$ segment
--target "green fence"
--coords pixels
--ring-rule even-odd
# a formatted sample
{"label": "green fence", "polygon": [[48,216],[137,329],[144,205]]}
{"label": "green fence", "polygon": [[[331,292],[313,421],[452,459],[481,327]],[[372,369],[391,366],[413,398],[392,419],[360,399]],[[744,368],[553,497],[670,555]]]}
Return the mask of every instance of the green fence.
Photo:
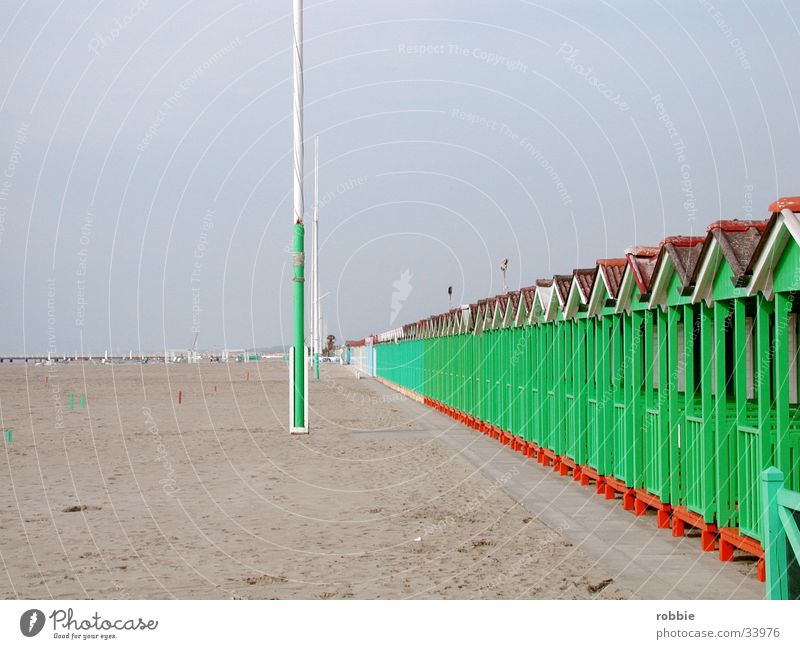
{"label": "green fence", "polygon": [[[625,273],[592,303],[600,282],[599,264],[592,284],[576,297],[577,273],[566,298],[549,282],[537,283],[532,303],[510,293],[427,319],[390,342],[375,344],[377,376],[453,408],[573,463],[694,515],[696,519],[765,544],[761,472],[774,465],[785,474],[786,488],[800,492],[800,343],[800,212],[776,211],[768,224],[735,221],[713,223],[706,238],[670,238],[658,249],[637,249],[619,262]],[[649,265],[637,266],[633,259],[645,260]]]}
{"label": "green fence", "polygon": [[800,493],[787,489],[783,486],[785,478],[783,472],[772,466],[763,472],[761,479],[761,487],[763,500],[766,506],[763,514],[764,542],[767,575],[766,579],[767,595],[768,599],[800,599]]}

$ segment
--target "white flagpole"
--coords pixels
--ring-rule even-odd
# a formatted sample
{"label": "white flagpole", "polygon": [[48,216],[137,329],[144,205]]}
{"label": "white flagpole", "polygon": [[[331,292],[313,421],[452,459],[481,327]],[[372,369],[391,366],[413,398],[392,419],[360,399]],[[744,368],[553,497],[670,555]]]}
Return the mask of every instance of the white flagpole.
{"label": "white flagpole", "polygon": [[319,204],[318,195],[318,181],[319,173],[318,166],[319,138],[315,135],[315,163],[314,186],[314,199],[312,241],[313,253],[312,284],[312,337],[314,372],[315,379],[319,379],[320,334],[320,325],[319,320],[320,312],[319,289],[319,277],[318,208]]}
{"label": "white flagpole", "polygon": [[293,109],[293,248],[293,351],[290,372],[290,433],[308,433],[307,408],[307,366],[305,339],[304,244],[304,210],[303,187],[304,152],[303,135],[303,43],[302,0],[293,0]]}

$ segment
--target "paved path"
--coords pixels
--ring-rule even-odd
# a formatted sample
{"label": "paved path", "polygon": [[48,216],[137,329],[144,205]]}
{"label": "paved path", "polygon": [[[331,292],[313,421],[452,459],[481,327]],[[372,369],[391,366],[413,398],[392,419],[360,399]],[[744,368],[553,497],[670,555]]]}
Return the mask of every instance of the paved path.
{"label": "paved path", "polygon": [[[582,487],[570,478],[561,476],[499,443],[411,399],[404,398],[392,403],[421,427],[468,461],[490,480],[505,479],[504,490],[531,513],[547,524],[609,572],[617,582],[644,599],[763,599],[765,586],[756,580],[754,563],[721,563],[716,553],[703,553],[698,537],[673,538],[670,530],[657,529],[654,514],[638,517],[623,509],[619,501],[608,501],[595,493],[593,487]],[[367,379],[378,394],[398,394],[374,379]]]}

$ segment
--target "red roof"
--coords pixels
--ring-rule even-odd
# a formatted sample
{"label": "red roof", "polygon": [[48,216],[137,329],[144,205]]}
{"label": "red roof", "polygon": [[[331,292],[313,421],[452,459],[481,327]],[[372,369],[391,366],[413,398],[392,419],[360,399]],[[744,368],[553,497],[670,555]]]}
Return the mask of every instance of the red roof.
{"label": "red roof", "polygon": [[572,275],[553,275],[553,281],[557,291],[559,299],[562,304],[566,301],[569,291],[572,279]]}
{"label": "red roof", "polygon": [[609,294],[612,299],[616,299],[618,295],[619,289],[624,271],[627,262],[627,258],[619,258],[615,259],[601,259],[597,260],[597,265],[602,268],[607,282]]}
{"label": "red roof", "polygon": [[573,271],[573,275],[577,282],[583,296],[588,300],[595,281],[596,273],[596,268],[589,268],[585,269],[576,269]]}
{"label": "red roof", "polygon": [[745,232],[753,228],[762,233],[765,229],[769,220],[741,220],[736,219],[732,220],[719,220],[712,223],[707,227],[707,232],[717,231],[720,230],[724,232]]}
{"label": "red roof", "polygon": [[756,251],[760,239],[769,221],[730,220],[713,222],[709,227],[703,254],[710,243],[712,237],[716,239],[732,271],[734,284],[739,286],[746,272],[751,259]]}
{"label": "red roof", "polygon": [[525,302],[527,310],[530,310],[533,304],[533,301],[535,296],[536,286],[531,286],[520,289],[520,292]]}
{"label": "red roof", "polygon": [[662,247],[665,245],[670,244],[676,247],[692,247],[698,244],[702,244],[704,242],[705,238],[701,236],[691,236],[680,235],[676,236],[667,237],[661,241],[660,246]]}
{"label": "red roof", "polygon": [[800,212],[800,197],[783,197],[778,199],[769,206],[769,212],[774,213],[782,211],[784,209],[789,209],[793,212]]}
{"label": "red roof", "polygon": [[634,246],[627,249],[626,254],[627,259],[635,280],[640,291],[644,295],[649,293],[650,284],[658,255],[660,251],[659,247]]}
{"label": "red roof", "polygon": [[687,236],[680,235],[667,237],[661,242],[662,250],[658,258],[653,275],[657,274],[665,256],[669,256],[683,287],[688,287],[692,282],[696,266],[700,258],[703,245],[705,241],[705,237]]}

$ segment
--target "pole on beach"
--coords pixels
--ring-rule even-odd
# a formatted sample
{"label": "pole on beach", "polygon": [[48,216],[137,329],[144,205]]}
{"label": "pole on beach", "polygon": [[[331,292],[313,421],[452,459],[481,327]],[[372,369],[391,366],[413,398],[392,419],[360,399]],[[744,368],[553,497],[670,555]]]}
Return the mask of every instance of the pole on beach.
{"label": "pole on beach", "polygon": [[290,433],[307,433],[307,388],[304,313],[304,229],[303,166],[304,158],[303,129],[303,67],[302,0],[293,0],[293,157],[293,243],[292,250],[293,278],[293,352],[290,367]]}
{"label": "pole on beach", "polygon": [[312,279],[312,347],[314,371],[314,378],[319,380],[320,334],[320,325],[319,321],[320,309],[319,282],[318,208],[318,158],[319,148],[318,143],[319,137],[315,136],[315,163],[314,186],[314,202],[313,219],[312,240],[313,256]]}

